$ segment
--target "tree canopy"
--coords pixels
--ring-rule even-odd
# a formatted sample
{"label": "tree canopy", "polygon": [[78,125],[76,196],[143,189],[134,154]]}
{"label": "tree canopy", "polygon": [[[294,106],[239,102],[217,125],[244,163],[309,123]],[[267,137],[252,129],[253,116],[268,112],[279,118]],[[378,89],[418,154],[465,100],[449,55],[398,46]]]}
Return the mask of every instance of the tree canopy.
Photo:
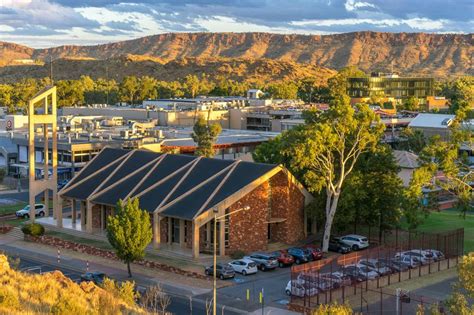
{"label": "tree canopy", "polygon": [[221,132],[222,128],[219,123],[214,123],[210,124],[201,116],[199,116],[193,128],[192,138],[197,144],[197,148],[195,152],[196,155],[206,157],[212,158],[215,154],[214,145],[216,141],[218,136]]}
{"label": "tree canopy", "polygon": [[128,199],[126,203],[120,200],[116,208],[116,213],[107,218],[107,237],[110,243],[115,250],[117,255],[123,262],[127,264],[127,269],[130,277],[132,276],[130,266],[131,263],[144,257],[146,248],[152,240],[152,230],[149,213],[139,208],[139,201],[137,197],[132,200]]}

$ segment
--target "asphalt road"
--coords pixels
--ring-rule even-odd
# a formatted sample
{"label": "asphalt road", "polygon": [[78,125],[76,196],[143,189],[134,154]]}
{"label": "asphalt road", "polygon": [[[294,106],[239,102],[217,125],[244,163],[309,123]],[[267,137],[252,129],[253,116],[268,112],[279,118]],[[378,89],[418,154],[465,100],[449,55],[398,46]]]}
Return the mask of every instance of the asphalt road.
{"label": "asphalt road", "polygon": [[[19,267],[21,271],[39,274],[41,274],[58,270],[75,282],[79,282],[82,271],[73,268],[69,268],[66,266],[58,266],[39,259],[17,255],[12,255],[10,256],[20,259]],[[176,294],[167,292],[171,299],[171,304],[166,310],[175,314],[189,314],[206,315],[206,301],[195,298],[190,299],[189,297],[176,295]],[[218,310],[219,314],[232,315],[243,314],[246,312],[241,311],[226,309],[227,306],[218,305]],[[3,247],[1,248],[8,253],[8,249]]]}

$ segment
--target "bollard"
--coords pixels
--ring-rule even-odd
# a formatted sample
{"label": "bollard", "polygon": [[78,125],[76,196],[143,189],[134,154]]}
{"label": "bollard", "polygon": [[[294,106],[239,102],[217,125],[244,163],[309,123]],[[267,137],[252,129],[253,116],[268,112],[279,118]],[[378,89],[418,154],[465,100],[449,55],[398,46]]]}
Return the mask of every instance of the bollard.
{"label": "bollard", "polygon": [[246,292],[246,298],[248,302],[250,299],[250,289],[247,289]]}
{"label": "bollard", "polygon": [[60,250],[58,247],[57,254],[57,262],[60,263]]}
{"label": "bollard", "polygon": [[89,262],[87,259],[86,264],[86,272],[89,272]]}

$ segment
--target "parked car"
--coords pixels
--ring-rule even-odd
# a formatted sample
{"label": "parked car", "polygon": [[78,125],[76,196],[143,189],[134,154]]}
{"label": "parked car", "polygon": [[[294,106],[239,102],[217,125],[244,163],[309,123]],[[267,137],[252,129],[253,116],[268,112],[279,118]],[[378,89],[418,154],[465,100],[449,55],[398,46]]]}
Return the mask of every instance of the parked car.
{"label": "parked car", "polygon": [[68,183],[69,181],[68,179],[64,179],[64,180],[59,181],[57,185],[58,190],[60,190],[65,187]]}
{"label": "parked car", "polygon": [[429,249],[425,251],[432,253],[435,261],[439,261],[445,259],[445,257],[443,253],[444,252],[438,251],[440,250]]}
{"label": "parked car", "polygon": [[294,256],[292,256],[286,252],[280,251],[276,251],[272,253],[271,253],[278,261],[279,267],[281,268],[287,266],[291,266],[294,262],[295,261],[293,257]]}
{"label": "parked car", "polygon": [[395,256],[396,259],[405,264],[410,268],[415,268],[421,265],[421,261],[420,261],[419,257],[413,255],[403,254],[401,255]]}
{"label": "parked car", "polygon": [[311,261],[311,254],[307,251],[301,248],[295,247],[288,249],[288,254],[289,254],[294,257],[296,265],[297,264],[305,263]]}
{"label": "parked car", "polygon": [[366,266],[364,265],[359,264],[355,264],[353,265],[349,265],[345,267],[352,267],[356,268],[358,274],[362,275],[363,276],[367,279],[369,280],[373,280],[379,278],[380,276],[380,274],[376,271],[372,270]]}
{"label": "parked car", "polygon": [[101,272],[88,272],[86,273],[81,275],[80,280],[81,282],[90,281],[96,284],[97,285],[101,285],[106,277],[105,273]]}
{"label": "parked car", "polygon": [[352,250],[350,246],[342,242],[341,242],[339,238],[332,238],[334,239],[330,239],[329,243],[328,250],[335,252],[337,252],[343,254],[349,253]]}
{"label": "parked car", "polygon": [[318,293],[318,289],[315,287],[306,285],[304,281],[302,280],[290,280],[287,284],[285,291],[288,296],[295,296],[299,297],[312,296],[316,295]]}
{"label": "parked car", "polygon": [[[235,274],[234,270],[229,264],[225,264],[220,263],[216,264],[216,276],[222,280],[230,278],[234,278]],[[205,274],[209,276],[213,275],[214,271],[214,265],[212,265],[205,268]]]}
{"label": "parked car", "polygon": [[369,243],[367,238],[363,236],[354,234],[344,236],[340,237],[340,241],[350,246],[352,250],[356,251],[357,250],[363,249],[369,247]]}
{"label": "parked car", "polygon": [[337,282],[338,286],[336,287],[351,285],[352,283],[351,277],[342,273],[337,271],[337,272],[321,274],[320,276],[323,278],[330,279],[333,281]]}
{"label": "parked car", "polygon": [[392,271],[386,264],[381,261],[377,259],[363,259],[359,261],[358,265],[363,265],[369,268],[369,269],[378,273],[381,275],[387,275],[391,273]]}
{"label": "parked car", "polygon": [[256,263],[258,268],[263,271],[270,270],[272,270],[278,267],[278,262],[276,258],[270,254],[264,253],[254,253],[252,254],[243,258],[251,260]]}
{"label": "parked car", "polygon": [[401,260],[397,259],[381,259],[378,261],[380,261],[390,268],[392,272],[403,272],[408,270],[409,268],[408,264],[403,263]]}
{"label": "parked car", "polygon": [[254,274],[258,271],[256,263],[251,260],[247,259],[238,259],[240,260],[235,260],[230,262],[229,264],[235,272],[240,273],[245,276],[250,274]]}
{"label": "parked car", "polygon": [[339,286],[336,281],[322,277],[317,273],[306,272],[302,272],[300,273],[299,273],[296,279],[302,281],[311,287],[316,287],[321,291],[326,291],[331,289],[336,288]]}
{"label": "parked car", "polygon": [[[20,217],[25,219],[30,217],[30,206],[28,205],[26,205],[23,209],[16,211],[16,217]],[[45,212],[46,208],[44,204],[35,204],[35,215],[38,216],[42,217],[45,216]]]}
{"label": "parked car", "polygon": [[342,267],[340,271],[339,272],[343,275],[350,278],[351,279],[351,283],[361,282],[367,280],[367,277],[363,274],[361,274],[356,266],[352,265],[347,265],[349,266]]}
{"label": "parked car", "polygon": [[315,247],[311,245],[307,245],[303,248],[305,249],[311,254],[312,258],[313,261],[322,259],[323,257],[323,253],[320,248]]}
{"label": "parked car", "polygon": [[406,251],[400,252],[395,254],[395,258],[398,258],[403,255],[407,256],[416,257],[422,265],[428,264],[432,262],[434,262],[434,257],[432,253],[426,251],[420,250],[409,250],[411,251]]}

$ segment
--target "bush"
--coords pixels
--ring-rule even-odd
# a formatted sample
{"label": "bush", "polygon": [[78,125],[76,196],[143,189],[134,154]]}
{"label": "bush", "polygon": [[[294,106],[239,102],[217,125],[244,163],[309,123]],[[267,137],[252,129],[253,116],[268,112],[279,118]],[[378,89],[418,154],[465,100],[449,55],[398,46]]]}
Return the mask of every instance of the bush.
{"label": "bush", "polygon": [[41,224],[35,223],[30,223],[32,224],[27,224],[23,225],[22,230],[22,232],[26,235],[36,236],[40,236],[44,235],[45,231],[45,229]]}
{"label": "bush", "polygon": [[240,250],[237,250],[233,252],[230,255],[230,257],[233,259],[240,259],[244,257],[245,256],[245,252]]}

